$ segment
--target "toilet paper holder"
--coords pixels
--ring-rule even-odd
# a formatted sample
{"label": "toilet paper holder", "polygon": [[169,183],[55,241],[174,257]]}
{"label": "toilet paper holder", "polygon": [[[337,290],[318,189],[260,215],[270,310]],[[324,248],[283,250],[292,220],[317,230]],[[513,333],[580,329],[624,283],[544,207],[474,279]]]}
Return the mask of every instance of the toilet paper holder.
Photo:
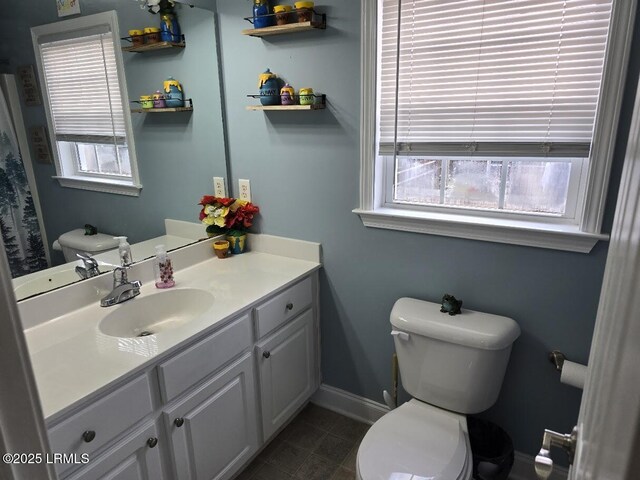
{"label": "toilet paper holder", "polygon": [[550,362],[555,365],[557,371],[562,372],[563,367],[566,360],[566,357],[561,351],[557,350],[553,350],[553,351],[549,353],[548,357]]}

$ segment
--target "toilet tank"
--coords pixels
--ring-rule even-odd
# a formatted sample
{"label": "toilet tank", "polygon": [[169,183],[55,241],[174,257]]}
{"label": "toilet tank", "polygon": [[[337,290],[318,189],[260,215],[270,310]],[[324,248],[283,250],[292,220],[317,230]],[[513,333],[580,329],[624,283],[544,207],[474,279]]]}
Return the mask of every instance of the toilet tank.
{"label": "toilet tank", "polygon": [[494,404],[500,391],[513,343],[521,333],[517,323],[510,318],[463,309],[461,314],[453,316],[440,312],[440,304],[409,298],[401,298],[395,303],[390,316],[403,388],[415,398],[445,409],[465,414],[472,414],[486,410]]}
{"label": "toilet tank", "polygon": [[113,250],[118,248],[118,242],[111,234],[98,233],[94,235],[85,235],[85,229],[76,229],[60,235],[58,242],[64,254],[66,262],[70,262],[78,260],[76,253],[87,253],[92,256],[108,251]]}

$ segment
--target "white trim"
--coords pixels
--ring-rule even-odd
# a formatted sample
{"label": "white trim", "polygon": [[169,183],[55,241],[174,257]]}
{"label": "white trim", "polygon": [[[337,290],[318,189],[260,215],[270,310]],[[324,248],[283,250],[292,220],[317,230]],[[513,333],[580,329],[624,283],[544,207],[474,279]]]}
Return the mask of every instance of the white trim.
{"label": "white trim", "polygon": [[509,221],[510,225],[496,221],[469,222],[465,218],[458,222],[428,214],[417,215],[413,213],[401,214],[382,207],[383,188],[380,168],[376,161],[375,136],[377,41],[377,0],[361,0],[361,83],[362,101],[361,105],[360,174],[360,207],[352,211],[359,215],[365,226],[496,242],[588,253],[598,240],[606,240],[608,236],[600,233],[621,105],[623,96],[637,1],[614,2],[601,90],[608,93],[602,97],[598,109],[591,153],[586,196],[578,210],[580,214],[580,226],[574,231],[557,231],[554,225],[530,227],[528,222]]}
{"label": "white trim", "polygon": [[[313,396],[310,401],[315,404],[359,421],[370,424],[374,423],[384,415],[389,412],[389,408],[385,405],[328,385],[322,384]],[[534,468],[534,458],[529,455],[516,451],[514,455],[515,459],[513,468],[508,480],[537,480]],[[556,466],[550,480],[565,480],[569,471],[565,468]]]}
{"label": "white trim", "polygon": [[634,109],[608,254],[589,361],[589,365],[578,422],[578,444],[571,478],[578,480],[590,480],[611,479],[630,480],[637,479],[640,468],[638,453],[640,438],[640,384],[638,380],[638,366],[640,338],[640,323],[637,318],[640,307],[640,172],[640,88],[637,88]]}
{"label": "white trim", "polygon": [[597,233],[601,230],[604,213],[610,173],[617,136],[617,131],[627,75],[628,65],[636,15],[637,0],[613,1],[609,37],[606,49],[601,91],[608,94],[601,96],[596,115],[588,177],[587,193],[582,214],[582,231]]}
{"label": "white trim", "polygon": [[310,401],[315,404],[359,421],[370,424],[374,423],[384,415],[389,412],[389,408],[385,405],[322,383],[318,389],[312,397]]}
{"label": "white trim", "polygon": [[[0,375],[3,387],[0,393],[0,439],[1,453],[39,453],[43,455],[50,452],[47,435],[38,394],[31,366],[31,362],[15,300],[11,277],[6,258],[4,245],[0,237],[0,319]],[[45,462],[38,464],[17,464],[9,465],[3,462],[0,466],[0,477],[15,480],[42,479],[57,479],[52,463]]]}
{"label": "white trim", "polygon": [[[64,20],[31,28],[31,33],[41,90],[45,107],[49,137],[57,175],[53,177],[64,187],[133,196],[138,196],[141,187],[131,117],[129,99],[120,39],[120,35],[117,12],[111,11]],[[128,151],[132,177],[130,181],[116,182],[107,178],[95,180],[91,180],[92,177],[73,177],[66,174],[58,151],[53,120],[49,103],[49,99],[39,46],[39,38],[44,36],[58,34],[62,32],[70,32],[87,30],[100,25],[107,25],[112,35],[123,111]]]}
{"label": "white trim", "polygon": [[540,223],[448,214],[419,212],[394,208],[379,208],[367,211],[356,208],[353,212],[359,215],[364,225],[370,227],[446,236],[519,245],[584,253],[589,253],[598,240],[608,240],[608,235],[581,232],[575,225]]}
{"label": "white trim", "polygon": [[11,74],[1,74],[0,79],[5,88],[7,96],[7,100],[13,119],[15,132],[19,146],[22,159],[35,208],[42,241],[44,246],[45,257],[48,265],[51,265],[50,249],[43,219],[43,215],[38,192],[30,149],[28,141],[18,93],[15,75]]}
{"label": "white trim", "polygon": [[361,136],[360,141],[360,209],[371,210],[374,206],[374,194],[375,144],[376,134],[375,121],[371,121],[376,118],[376,91],[377,47],[377,0],[361,0],[361,95],[362,99],[361,104],[360,127]]}
{"label": "white trim", "polygon": [[89,177],[71,177],[53,176],[52,178],[57,179],[60,185],[64,187],[108,193],[132,196],[139,196],[139,192],[144,187],[140,184],[132,184],[128,182],[113,180],[102,179],[96,180]]}

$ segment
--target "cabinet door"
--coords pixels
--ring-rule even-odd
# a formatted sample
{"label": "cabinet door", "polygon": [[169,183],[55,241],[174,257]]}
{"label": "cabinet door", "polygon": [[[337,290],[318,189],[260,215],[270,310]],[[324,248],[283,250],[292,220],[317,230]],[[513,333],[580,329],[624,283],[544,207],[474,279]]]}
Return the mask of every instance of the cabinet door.
{"label": "cabinet door", "polygon": [[125,439],[97,458],[90,457],[88,466],[71,476],[68,480],[160,480],[164,478],[161,462],[157,428],[154,423]]}
{"label": "cabinet door", "polygon": [[264,436],[266,440],[293,415],[296,410],[306,401],[313,392],[315,382],[314,363],[315,355],[313,337],[313,310],[310,309],[292,322],[257,346],[257,354],[259,367],[263,425]]}
{"label": "cabinet door", "polygon": [[230,478],[257,451],[258,443],[254,380],[253,357],[252,353],[247,353],[221,373],[195,390],[173,407],[166,409],[164,415],[171,442],[176,471],[175,476],[181,480],[220,480]]}

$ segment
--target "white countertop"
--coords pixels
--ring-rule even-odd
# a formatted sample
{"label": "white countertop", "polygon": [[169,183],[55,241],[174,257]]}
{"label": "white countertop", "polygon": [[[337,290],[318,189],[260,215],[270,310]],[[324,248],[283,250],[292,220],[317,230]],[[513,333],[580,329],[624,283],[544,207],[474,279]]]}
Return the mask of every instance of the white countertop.
{"label": "white countertop", "polygon": [[[213,330],[240,312],[249,308],[269,295],[290,285],[321,266],[318,262],[253,251],[222,260],[211,258],[175,272],[176,288],[194,288],[210,291],[215,299],[211,308],[201,316],[179,327],[142,338],[121,338],[104,335],[98,328],[99,322],[118,306],[101,308],[96,301],[26,329],[25,333],[45,419],[50,422],[59,418],[87,397],[170,354],[180,346]],[[140,296],[131,301],[153,294],[163,294],[150,280],[143,284]],[[55,291],[44,295],[73,295],[74,284],[61,293]],[[36,310],[28,309],[24,311],[31,313]],[[202,248],[198,245],[186,248]]]}

